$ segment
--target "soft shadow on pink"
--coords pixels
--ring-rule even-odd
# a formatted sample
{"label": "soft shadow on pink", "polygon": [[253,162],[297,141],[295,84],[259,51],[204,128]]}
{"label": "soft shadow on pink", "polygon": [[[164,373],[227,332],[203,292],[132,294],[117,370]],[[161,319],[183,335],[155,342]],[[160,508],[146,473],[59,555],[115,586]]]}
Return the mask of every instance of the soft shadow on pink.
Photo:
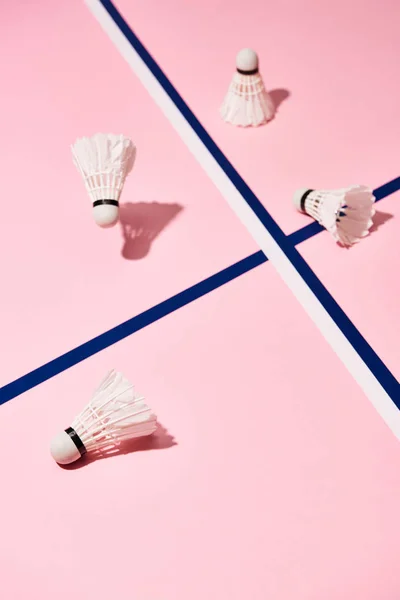
{"label": "soft shadow on pink", "polygon": [[135,439],[122,443],[119,447],[111,448],[107,451],[84,455],[83,457],[76,462],[69,465],[58,465],[65,470],[75,470],[89,465],[96,461],[100,460],[138,452],[153,450],[163,450],[171,448],[178,444],[175,440],[162,425],[158,423],[156,432],[150,436]]}
{"label": "soft shadow on pink", "polygon": [[281,88],[276,88],[278,89],[268,90],[268,93],[274,105],[276,113],[277,112],[278,112],[281,105],[285,100],[289,98],[290,94],[290,93],[287,89]]}
{"label": "soft shadow on pink", "polygon": [[[380,230],[382,226],[386,224],[386,222],[393,218],[392,214],[380,211],[376,211],[375,215],[372,217],[373,223],[369,230],[369,236]],[[355,245],[351,246],[345,246],[338,242],[338,246],[344,250],[349,251],[356,246]]]}
{"label": "soft shadow on pink", "polygon": [[373,217],[373,224],[370,229],[370,234],[375,232],[382,227],[381,226],[383,225],[388,221],[393,218],[393,214],[387,213],[380,211],[376,211],[375,215]]}
{"label": "soft shadow on pink", "polygon": [[128,260],[139,260],[145,257],[149,254],[152,244],[156,238],[177,216],[184,208],[179,204],[170,204],[154,202],[149,203],[145,202],[140,202],[136,203],[126,203],[121,205],[120,210],[120,222],[124,241],[124,245],[122,249],[122,256]]}

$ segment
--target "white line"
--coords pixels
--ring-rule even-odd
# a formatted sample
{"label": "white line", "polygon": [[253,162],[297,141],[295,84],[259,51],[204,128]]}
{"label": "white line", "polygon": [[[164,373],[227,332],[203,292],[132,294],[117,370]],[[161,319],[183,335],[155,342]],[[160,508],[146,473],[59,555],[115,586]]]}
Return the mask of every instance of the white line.
{"label": "white line", "polygon": [[187,146],[239,218],[313,321],[384,420],[396,436],[400,440],[400,412],[378,380],[362,359],[310,288],[239,192],[213,156],[189,124],[148,67],[135,50],[103,6],[99,0],[86,0],[86,3],[101,26],[171,123]]}

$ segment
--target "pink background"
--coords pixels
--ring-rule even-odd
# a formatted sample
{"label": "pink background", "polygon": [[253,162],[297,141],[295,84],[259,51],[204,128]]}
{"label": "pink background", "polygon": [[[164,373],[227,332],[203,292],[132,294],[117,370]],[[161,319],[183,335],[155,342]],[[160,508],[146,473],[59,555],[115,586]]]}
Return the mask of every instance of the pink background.
{"label": "pink background", "polygon": [[[2,298],[0,352],[5,355],[0,381],[2,385],[209,276],[258,249],[163,115],[110,43],[83,3],[54,3],[41,1],[37,7],[24,7],[24,20],[16,7],[8,12],[1,43],[3,55],[11,58],[0,65],[1,80],[9,82],[1,96],[0,128],[3,136],[3,170],[9,175],[3,182],[3,210],[0,225],[0,254],[12,258],[1,262]],[[137,227],[144,227],[136,241],[125,242],[119,227],[104,232],[94,224],[90,200],[72,160],[70,145],[78,136],[94,134],[98,130],[120,132],[132,137],[138,149],[134,171],[126,183],[122,200],[126,205],[123,215]],[[149,239],[164,223],[168,223],[164,229],[149,246]],[[179,207],[181,211],[169,221]]]}
{"label": "pink background", "polygon": [[[0,556],[3,594],[6,600],[83,598],[157,600],[266,600],[397,600],[400,592],[399,553],[400,452],[397,442],[297,302],[268,263],[1,407],[0,448],[2,475]],[[38,1],[9,4],[0,25],[2,95],[3,201],[0,238],[2,292],[0,319],[0,386],[258,249],[82,3]],[[375,187],[398,175],[399,90],[397,72],[400,44],[396,29],[400,8],[396,2],[258,2],[249,10],[239,1],[198,2],[120,0],[117,5],[207,129],[288,234],[309,221],[291,208],[290,197],[298,185],[337,187],[358,181]],[[399,238],[398,193],[379,203],[378,210],[393,216],[358,247],[344,252],[323,233],[300,246],[301,252],[394,373],[398,375],[396,250]],[[81,409],[106,370],[120,368],[148,398],[165,429],[153,441],[132,446],[132,452],[66,470],[54,464],[48,452],[49,439]],[[83,185],[71,162],[69,144],[77,137],[97,130],[123,132],[138,144],[138,160],[123,197],[134,224],[140,219],[147,234],[127,247],[119,228],[105,232],[95,227]],[[217,111],[233,70],[236,50],[249,44],[257,48],[268,88],[290,90],[273,124],[255,131],[236,130],[220,122]],[[153,202],[184,207],[163,229],[174,208],[139,205]]]}

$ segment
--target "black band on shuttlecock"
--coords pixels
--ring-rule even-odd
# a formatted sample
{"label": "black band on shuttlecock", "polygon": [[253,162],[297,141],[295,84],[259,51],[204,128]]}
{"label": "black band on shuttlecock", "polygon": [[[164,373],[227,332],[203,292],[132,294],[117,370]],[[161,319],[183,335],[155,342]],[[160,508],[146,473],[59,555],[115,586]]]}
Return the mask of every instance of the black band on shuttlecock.
{"label": "black band on shuttlecock", "polygon": [[82,456],[87,453],[87,452],[86,448],[81,439],[75,430],[71,427],[70,427],[65,430],[65,431],[70,437],[74,443],[80,454]]}
{"label": "black band on shuttlecock", "polygon": [[104,199],[100,200],[96,200],[94,203],[93,201],[93,207],[99,206],[102,205],[108,205],[119,206],[119,202],[117,200],[111,199]]}
{"label": "black band on shuttlecock", "polygon": [[308,195],[314,190],[310,189],[303,194],[300,200],[300,207],[301,211],[306,212],[305,209],[305,202]]}
{"label": "black band on shuttlecock", "polygon": [[237,68],[237,72],[244,75],[252,75],[257,74],[259,70],[258,67],[252,70],[244,70]]}

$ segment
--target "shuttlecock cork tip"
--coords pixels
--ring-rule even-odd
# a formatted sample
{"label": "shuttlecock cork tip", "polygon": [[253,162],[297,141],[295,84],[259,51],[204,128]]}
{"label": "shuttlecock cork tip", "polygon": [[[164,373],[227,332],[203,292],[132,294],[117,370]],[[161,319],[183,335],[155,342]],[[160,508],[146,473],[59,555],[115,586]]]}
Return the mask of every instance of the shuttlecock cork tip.
{"label": "shuttlecock cork tip", "polygon": [[236,67],[239,72],[246,74],[256,73],[258,70],[258,58],[257,53],[253,50],[249,48],[245,48],[240,50],[236,57]]}
{"label": "shuttlecock cork tip", "polygon": [[60,465],[64,465],[72,463],[79,459],[85,453],[83,444],[73,429],[70,428],[57,434],[50,443],[50,452],[54,460]]}
{"label": "shuttlecock cork tip", "polygon": [[308,193],[312,191],[310,188],[301,188],[297,190],[296,191],[293,196],[293,203],[296,209],[300,212],[305,212],[304,203]]}
{"label": "shuttlecock cork tip", "polygon": [[97,225],[103,228],[108,228],[112,227],[117,223],[119,216],[119,208],[118,203],[112,204],[105,201],[102,201],[97,204],[96,201],[93,205],[93,216],[95,221]]}

